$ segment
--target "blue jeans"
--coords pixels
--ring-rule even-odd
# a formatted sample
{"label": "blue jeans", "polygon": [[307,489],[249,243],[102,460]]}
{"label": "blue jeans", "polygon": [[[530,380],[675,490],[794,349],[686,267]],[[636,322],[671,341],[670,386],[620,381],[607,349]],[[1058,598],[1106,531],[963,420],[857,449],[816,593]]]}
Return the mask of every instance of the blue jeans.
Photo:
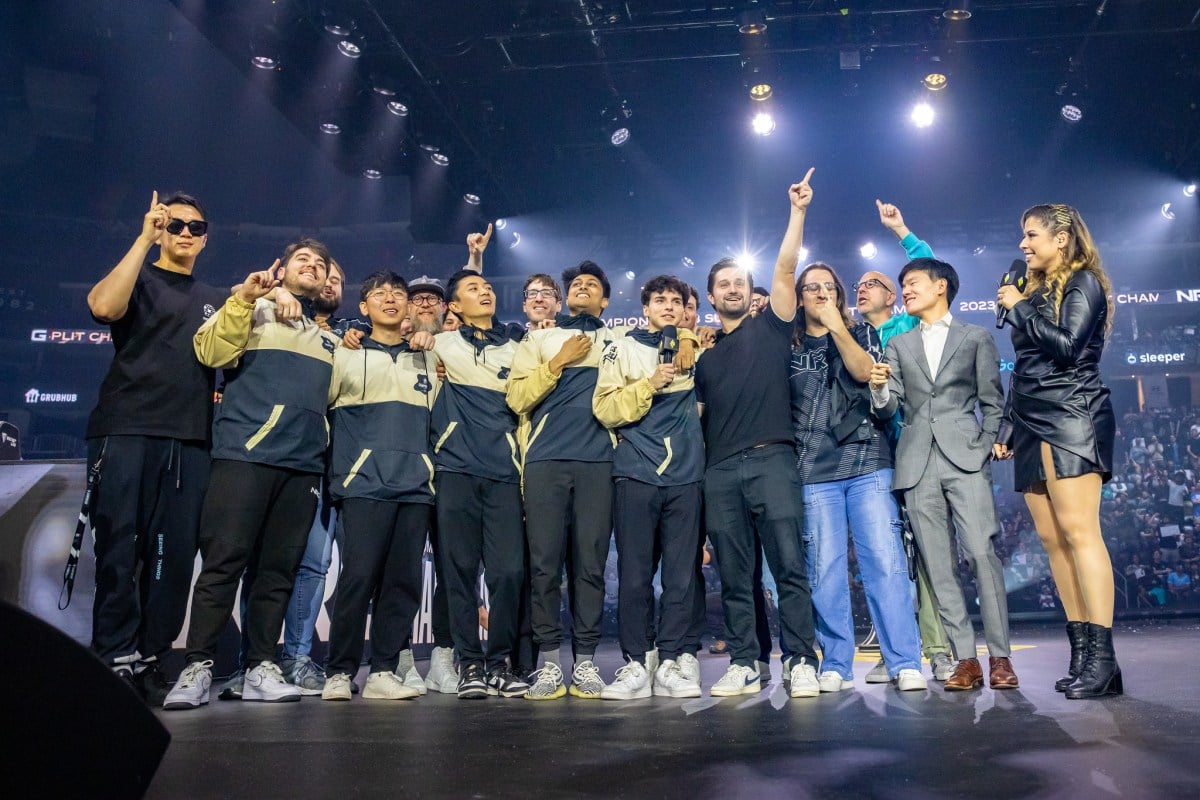
{"label": "blue jeans", "polygon": [[283,654],[284,660],[310,655],[315,626],[324,598],[327,572],[330,568],[335,525],[337,520],[337,511],[323,493],[307,542],[306,548],[296,576],[285,618]]}
{"label": "blue jeans", "polygon": [[817,635],[823,655],[821,670],[838,672],[844,679],[851,679],[855,645],[848,576],[848,535],[853,535],[858,564],[872,618],[889,675],[894,678],[901,669],[920,669],[920,636],[913,605],[914,585],[909,578],[902,540],[898,507],[892,492],[893,469],[889,468],[853,478],[803,486],[806,555],[817,619]]}

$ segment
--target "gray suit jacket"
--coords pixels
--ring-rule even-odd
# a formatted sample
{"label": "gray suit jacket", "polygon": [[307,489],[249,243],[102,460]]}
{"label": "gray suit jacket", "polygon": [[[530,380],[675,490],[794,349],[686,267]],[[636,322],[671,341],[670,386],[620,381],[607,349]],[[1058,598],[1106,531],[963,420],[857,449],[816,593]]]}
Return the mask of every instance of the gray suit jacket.
{"label": "gray suit jacket", "polygon": [[[932,379],[919,326],[889,339],[884,354],[891,369],[888,404],[882,409],[873,409],[877,416],[887,420],[898,408],[902,411],[901,431],[896,450],[894,488],[900,490],[911,488],[922,478],[934,441],[954,465],[966,472],[978,472],[987,462],[1000,425],[1003,409],[1003,393],[999,372],[997,349],[991,335],[983,328],[952,319],[936,378]],[[982,417],[982,424],[976,414],[977,405]]]}

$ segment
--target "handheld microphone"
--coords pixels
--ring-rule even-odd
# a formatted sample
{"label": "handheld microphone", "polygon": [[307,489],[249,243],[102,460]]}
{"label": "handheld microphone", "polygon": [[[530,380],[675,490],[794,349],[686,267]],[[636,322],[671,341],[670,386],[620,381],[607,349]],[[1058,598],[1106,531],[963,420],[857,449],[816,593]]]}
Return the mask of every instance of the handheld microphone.
{"label": "handheld microphone", "polygon": [[661,331],[662,337],[660,351],[660,363],[666,364],[674,361],[679,349],[678,331],[675,325],[668,325],[663,327]]}
{"label": "handheld microphone", "polygon": [[[1001,279],[1000,286],[1013,285],[1020,291],[1024,291],[1026,284],[1027,263],[1022,259],[1013,259],[1010,268]],[[997,303],[996,310],[996,328],[999,329],[1003,327],[1009,311]]]}

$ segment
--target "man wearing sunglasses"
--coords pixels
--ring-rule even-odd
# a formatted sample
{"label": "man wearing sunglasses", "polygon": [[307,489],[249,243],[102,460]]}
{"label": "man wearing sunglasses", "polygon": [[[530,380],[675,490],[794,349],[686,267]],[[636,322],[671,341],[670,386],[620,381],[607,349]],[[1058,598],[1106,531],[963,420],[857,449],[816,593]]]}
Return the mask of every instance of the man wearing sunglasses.
{"label": "man wearing sunglasses", "polygon": [[[190,340],[197,327],[223,303],[228,292],[199,282],[192,276],[196,259],[207,243],[207,222],[200,202],[182,193],[160,200],[155,191],[140,232],[124,258],[88,293],[88,306],[95,320],[110,326],[115,353],[87,427],[89,466],[100,469],[91,518],[96,558],[96,593],[93,611],[93,650],[123,679],[136,686],[149,704],[160,705],[168,689],[160,665],[183,625],[197,544],[198,521],[209,472],[209,439],[213,409],[214,371],[190,355]],[[159,257],[152,259],[150,250],[157,245]]]}

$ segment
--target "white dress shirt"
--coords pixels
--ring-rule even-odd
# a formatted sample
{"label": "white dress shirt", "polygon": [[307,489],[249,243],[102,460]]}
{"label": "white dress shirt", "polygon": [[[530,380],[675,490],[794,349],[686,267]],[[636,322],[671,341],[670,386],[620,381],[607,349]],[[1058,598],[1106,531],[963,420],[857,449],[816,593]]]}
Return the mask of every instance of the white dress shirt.
{"label": "white dress shirt", "polygon": [[944,317],[931,323],[919,322],[925,354],[929,365],[931,379],[936,380],[937,374],[952,318],[952,314],[948,312]]}

